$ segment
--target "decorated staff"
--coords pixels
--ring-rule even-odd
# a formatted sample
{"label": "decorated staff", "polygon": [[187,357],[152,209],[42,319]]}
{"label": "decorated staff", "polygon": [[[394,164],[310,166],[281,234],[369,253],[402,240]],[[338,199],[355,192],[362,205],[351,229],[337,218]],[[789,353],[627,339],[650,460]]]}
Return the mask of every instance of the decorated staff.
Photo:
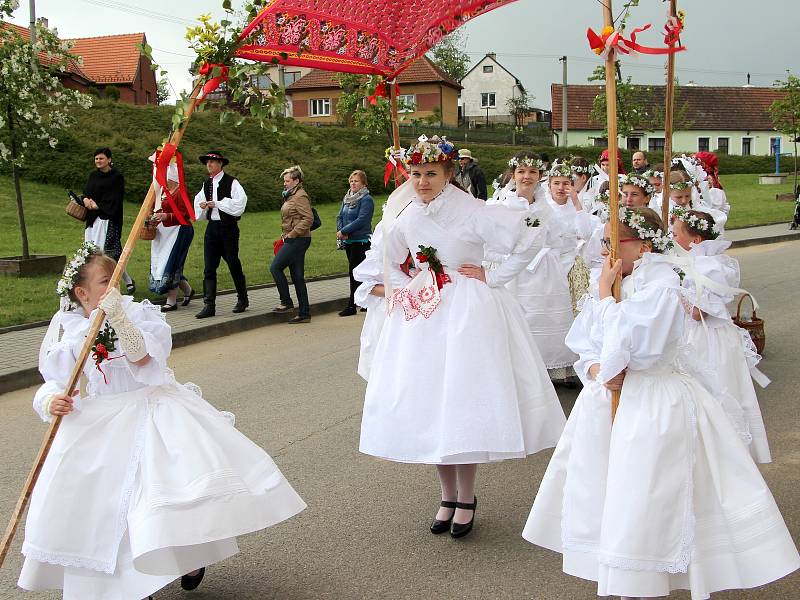
{"label": "decorated staff", "polygon": [[[667,68],[665,98],[665,112],[664,165],[667,170],[671,164],[672,154],[672,142],[674,119],[674,92],[675,70],[675,52],[670,52],[667,57]],[[671,49],[682,48],[680,37],[684,24],[684,15],[682,10],[679,14],[677,8],[677,0],[670,0],[670,5],[667,24],[665,26],[665,42]],[[669,203],[665,197],[662,201],[661,212],[662,222],[667,223],[669,216]]]}

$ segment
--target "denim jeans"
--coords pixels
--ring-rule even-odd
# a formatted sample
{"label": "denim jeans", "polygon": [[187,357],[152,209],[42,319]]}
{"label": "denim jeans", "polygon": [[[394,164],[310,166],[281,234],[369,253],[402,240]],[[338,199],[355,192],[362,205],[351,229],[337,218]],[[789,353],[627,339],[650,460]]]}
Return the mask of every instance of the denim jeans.
{"label": "denim jeans", "polygon": [[288,267],[295,289],[298,300],[298,316],[305,318],[310,316],[310,308],[306,284],[304,277],[304,263],[305,255],[311,243],[311,237],[285,238],[285,242],[270,264],[270,272],[276,284],[281,303],[285,306],[292,306],[293,304],[289,291],[289,285],[284,270]]}

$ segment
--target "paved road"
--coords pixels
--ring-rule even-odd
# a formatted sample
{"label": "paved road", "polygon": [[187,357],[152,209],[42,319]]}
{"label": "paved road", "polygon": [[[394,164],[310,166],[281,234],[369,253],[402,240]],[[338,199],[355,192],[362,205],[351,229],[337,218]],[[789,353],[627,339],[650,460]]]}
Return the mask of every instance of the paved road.
{"label": "paved road", "polygon": [[[479,469],[479,494],[481,501],[474,533],[463,541],[433,536],[426,530],[437,501],[437,486],[432,467],[393,464],[361,456],[357,451],[364,383],[354,373],[362,317],[342,319],[333,315],[316,318],[311,325],[296,327],[276,325],[176,350],[171,361],[179,379],[197,382],[211,403],[237,414],[237,425],[270,453],[310,506],[303,514],[272,529],[241,539],[241,554],[210,570],[200,590],[188,595],[175,583],[157,595],[158,600],[200,599],[407,598],[468,599],[489,598],[570,600],[594,597],[594,585],[561,574],[559,555],[530,545],[519,536],[551,452]],[[757,293],[767,324],[767,350],[763,370],[776,380],[760,397],[776,462],[762,468],[796,540],[800,540],[800,448],[800,422],[797,399],[800,377],[796,356],[799,333],[795,295],[800,286],[800,244],[791,242],[734,251],[742,266],[745,286]],[[0,516],[8,516],[44,429],[29,407],[31,389],[0,396],[3,419],[0,425]],[[761,591],[719,593],[713,598],[786,600],[800,598],[800,574],[795,574]],[[19,538],[6,565],[0,572],[0,598],[18,598],[23,594],[13,586],[20,566]],[[575,395],[561,392],[565,409],[570,410]],[[28,594],[26,598],[57,598],[51,594]]]}

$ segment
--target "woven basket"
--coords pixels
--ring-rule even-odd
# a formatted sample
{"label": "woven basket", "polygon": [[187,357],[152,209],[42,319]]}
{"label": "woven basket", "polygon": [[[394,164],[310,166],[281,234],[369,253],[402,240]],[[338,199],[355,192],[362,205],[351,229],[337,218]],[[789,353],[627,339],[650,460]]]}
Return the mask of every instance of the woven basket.
{"label": "woven basket", "polygon": [[737,312],[733,319],[734,324],[748,332],[756,348],[758,354],[763,354],[765,346],[765,337],[764,320],[757,317],[754,304],[752,314],[750,319],[742,319],[741,314],[742,302],[748,297],[753,305],[752,297],[748,294],[743,294],[738,303],[737,308]]}
{"label": "woven basket", "polygon": [[155,239],[156,235],[156,231],[157,223],[153,223],[151,226],[147,221],[139,231],[139,239],[151,241]]}
{"label": "woven basket", "polygon": [[83,206],[74,201],[71,198],[65,208],[66,214],[80,221],[86,221],[87,215],[87,209]]}

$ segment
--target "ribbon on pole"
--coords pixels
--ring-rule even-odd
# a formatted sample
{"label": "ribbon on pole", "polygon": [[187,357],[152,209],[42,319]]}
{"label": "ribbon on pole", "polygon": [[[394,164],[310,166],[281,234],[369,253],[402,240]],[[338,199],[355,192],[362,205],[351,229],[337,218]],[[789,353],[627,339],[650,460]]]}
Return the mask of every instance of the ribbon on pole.
{"label": "ribbon on pole", "polygon": [[384,185],[387,187],[393,171],[396,188],[401,185],[400,176],[401,174],[407,180],[409,176],[401,161],[391,154],[389,154],[384,174]]}
{"label": "ribbon on pole", "polygon": [[[202,88],[201,97],[204,99],[209,94],[215,91],[222,83],[228,79],[229,67],[225,65],[205,62],[200,67],[199,74],[207,79]],[[214,69],[219,69],[219,74],[213,77]]]}
{"label": "ribbon on pole", "polygon": [[680,48],[683,48],[680,38],[683,28],[683,23],[682,12],[677,16],[669,16],[664,28],[664,41],[665,45],[670,46],[674,45]]}
{"label": "ribbon on pole", "polygon": [[[374,106],[377,104],[378,98],[384,98],[389,99],[389,93],[387,90],[386,83],[381,81],[376,87],[374,93],[367,97],[370,105]],[[397,93],[399,96],[400,90],[399,85],[395,84]]]}
{"label": "ribbon on pole", "polygon": [[630,54],[637,53],[653,55],[667,55],[686,50],[684,46],[658,47],[652,47],[639,44],[636,40],[638,34],[650,28],[652,24],[647,24],[633,30],[629,38],[625,38],[622,31],[615,30],[612,25],[604,27],[598,35],[592,28],[587,28],[587,39],[592,50],[601,57],[605,59],[615,50],[622,54]]}
{"label": "ribbon on pole", "polygon": [[187,225],[189,223],[178,208],[176,201],[169,189],[167,179],[167,168],[174,157],[178,171],[179,183],[178,195],[192,221],[196,219],[193,204],[190,200],[186,191],[182,156],[177,150],[177,145],[168,143],[164,145],[162,150],[156,150],[156,156],[154,166],[154,177],[156,181],[161,187],[164,193],[166,203],[180,225]]}

